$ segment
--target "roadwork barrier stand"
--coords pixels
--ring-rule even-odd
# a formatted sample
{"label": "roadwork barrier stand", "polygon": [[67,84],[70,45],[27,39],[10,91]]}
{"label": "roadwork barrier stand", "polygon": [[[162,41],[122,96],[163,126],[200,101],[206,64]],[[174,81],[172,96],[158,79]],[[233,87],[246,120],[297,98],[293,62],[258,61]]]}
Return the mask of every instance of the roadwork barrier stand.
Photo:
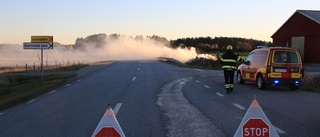
{"label": "roadwork barrier stand", "polygon": [[254,99],[251,104],[245,115],[240,124],[235,134],[234,133],[234,137],[279,137],[278,133],[276,131],[271,123],[268,119],[267,117],[260,106],[255,98]]}
{"label": "roadwork barrier stand", "polygon": [[110,104],[108,104],[108,108],[104,114],[104,115],[100,121],[93,134],[92,137],[125,137],[125,135],[122,130],[119,124],[111,107],[110,108]]}

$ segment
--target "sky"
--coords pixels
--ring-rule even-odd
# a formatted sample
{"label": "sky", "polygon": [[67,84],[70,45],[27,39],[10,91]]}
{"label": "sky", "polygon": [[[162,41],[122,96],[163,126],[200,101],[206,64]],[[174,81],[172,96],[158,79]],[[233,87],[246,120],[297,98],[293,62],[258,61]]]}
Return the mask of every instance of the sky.
{"label": "sky", "polygon": [[172,40],[179,38],[194,37],[235,37],[250,38],[267,41],[272,41],[271,35],[275,33],[296,10],[319,10],[319,0],[218,0],[136,0],[0,0],[0,43],[21,44],[24,42],[30,42],[31,36],[36,36],[41,35],[54,37],[54,42],[58,42],[62,44],[74,44],[76,39],[82,37],[84,38],[90,35],[102,33],[108,34],[117,34],[134,36],[139,35],[146,36],[157,35]]}

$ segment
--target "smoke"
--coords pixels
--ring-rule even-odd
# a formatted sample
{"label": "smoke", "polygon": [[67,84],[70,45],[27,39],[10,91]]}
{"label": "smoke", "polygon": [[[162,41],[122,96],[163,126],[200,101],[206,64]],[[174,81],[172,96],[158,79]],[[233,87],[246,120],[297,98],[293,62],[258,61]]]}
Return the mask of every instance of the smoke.
{"label": "smoke", "polygon": [[[101,45],[97,46],[97,42],[98,41],[79,41],[75,44],[85,45],[81,48],[64,46],[56,46],[52,49],[44,50],[43,57],[44,65],[63,65],[67,64],[88,63],[103,61],[116,60],[153,60],[159,57],[164,57],[173,58],[178,60],[182,62],[185,62],[197,56],[196,50],[194,48],[188,49],[183,49],[179,48],[175,49],[170,48],[163,43],[149,38],[135,39],[131,37],[127,36],[119,36],[121,37],[113,38],[107,37],[103,39],[103,42],[98,42]],[[12,66],[30,64],[40,65],[40,57],[41,53],[40,50],[32,49],[23,49],[23,45],[0,45],[0,66]]]}

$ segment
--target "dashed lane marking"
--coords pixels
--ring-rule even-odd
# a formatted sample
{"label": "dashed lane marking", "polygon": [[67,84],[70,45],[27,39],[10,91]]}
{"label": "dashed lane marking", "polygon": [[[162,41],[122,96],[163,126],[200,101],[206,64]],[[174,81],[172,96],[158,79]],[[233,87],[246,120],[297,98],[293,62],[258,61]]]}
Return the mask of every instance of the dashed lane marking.
{"label": "dashed lane marking", "polygon": [[78,79],[77,82],[80,82],[81,80],[82,79]]}
{"label": "dashed lane marking", "polygon": [[1,112],[0,115],[4,114],[5,113]]}
{"label": "dashed lane marking", "polygon": [[136,79],[136,77],[134,77],[133,76],[132,81],[135,81]]}
{"label": "dashed lane marking", "polygon": [[140,69],[141,68],[136,69],[139,71]]}
{"label": "dashed lane marking", "polygon": [[233,103],[233,105],[242,110],[246,110],[247,109],[242,106],[236,103]]}
{"label": "dashed lane marking", "polygon": [[47,94],[51,94],[57,91],[55,90],[52,91]]}
{"label": "dashed lane marking", "polygon": [[224,95],[218,92],[216,92],[217,95],[221,97],[224,96]]}
{"label": "dashed lane marking", "polygon": [[198,69],[193,69],[196,71],[202,72],[204,70]]}
{"label": "dashed lane marking", "polygon": [[198,83],[200,83],[200,81],[198,80],[194,80]]}
{"label": "dashed lane marking", "polygon": [[65,85],[65,87],[67,87],[71,85],[72,84],[69,84]]}
{"label": "dashed lane marking", "polygon": [[37,99],[33,99],[28,102],[25,104],[29,104],[35,101]]}
{"label": "dashed lane marking", "polygon": [[113,111],[114,109],[114,113],[116,116],[119,110],[122,105],[122,103],[116,103],[118,104],[114,107]]}
{"label": "dashed lane marking", "polygon": [[204,85],[204,87],[209,89],[210,87],[206,85]]}

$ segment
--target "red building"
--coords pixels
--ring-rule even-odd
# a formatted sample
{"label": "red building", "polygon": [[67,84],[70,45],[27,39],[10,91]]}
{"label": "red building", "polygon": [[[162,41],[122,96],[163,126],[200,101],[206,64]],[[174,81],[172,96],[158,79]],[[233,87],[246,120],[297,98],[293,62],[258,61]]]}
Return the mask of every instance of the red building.
{"label": "red building", "polygon": [[299,49],[302,55],[303,59],[305,63],[315,63],[320,64],[320,11],[308,10],[298,10],[270,37],[273,39],[273,45],[287,47],[285,46]]}

